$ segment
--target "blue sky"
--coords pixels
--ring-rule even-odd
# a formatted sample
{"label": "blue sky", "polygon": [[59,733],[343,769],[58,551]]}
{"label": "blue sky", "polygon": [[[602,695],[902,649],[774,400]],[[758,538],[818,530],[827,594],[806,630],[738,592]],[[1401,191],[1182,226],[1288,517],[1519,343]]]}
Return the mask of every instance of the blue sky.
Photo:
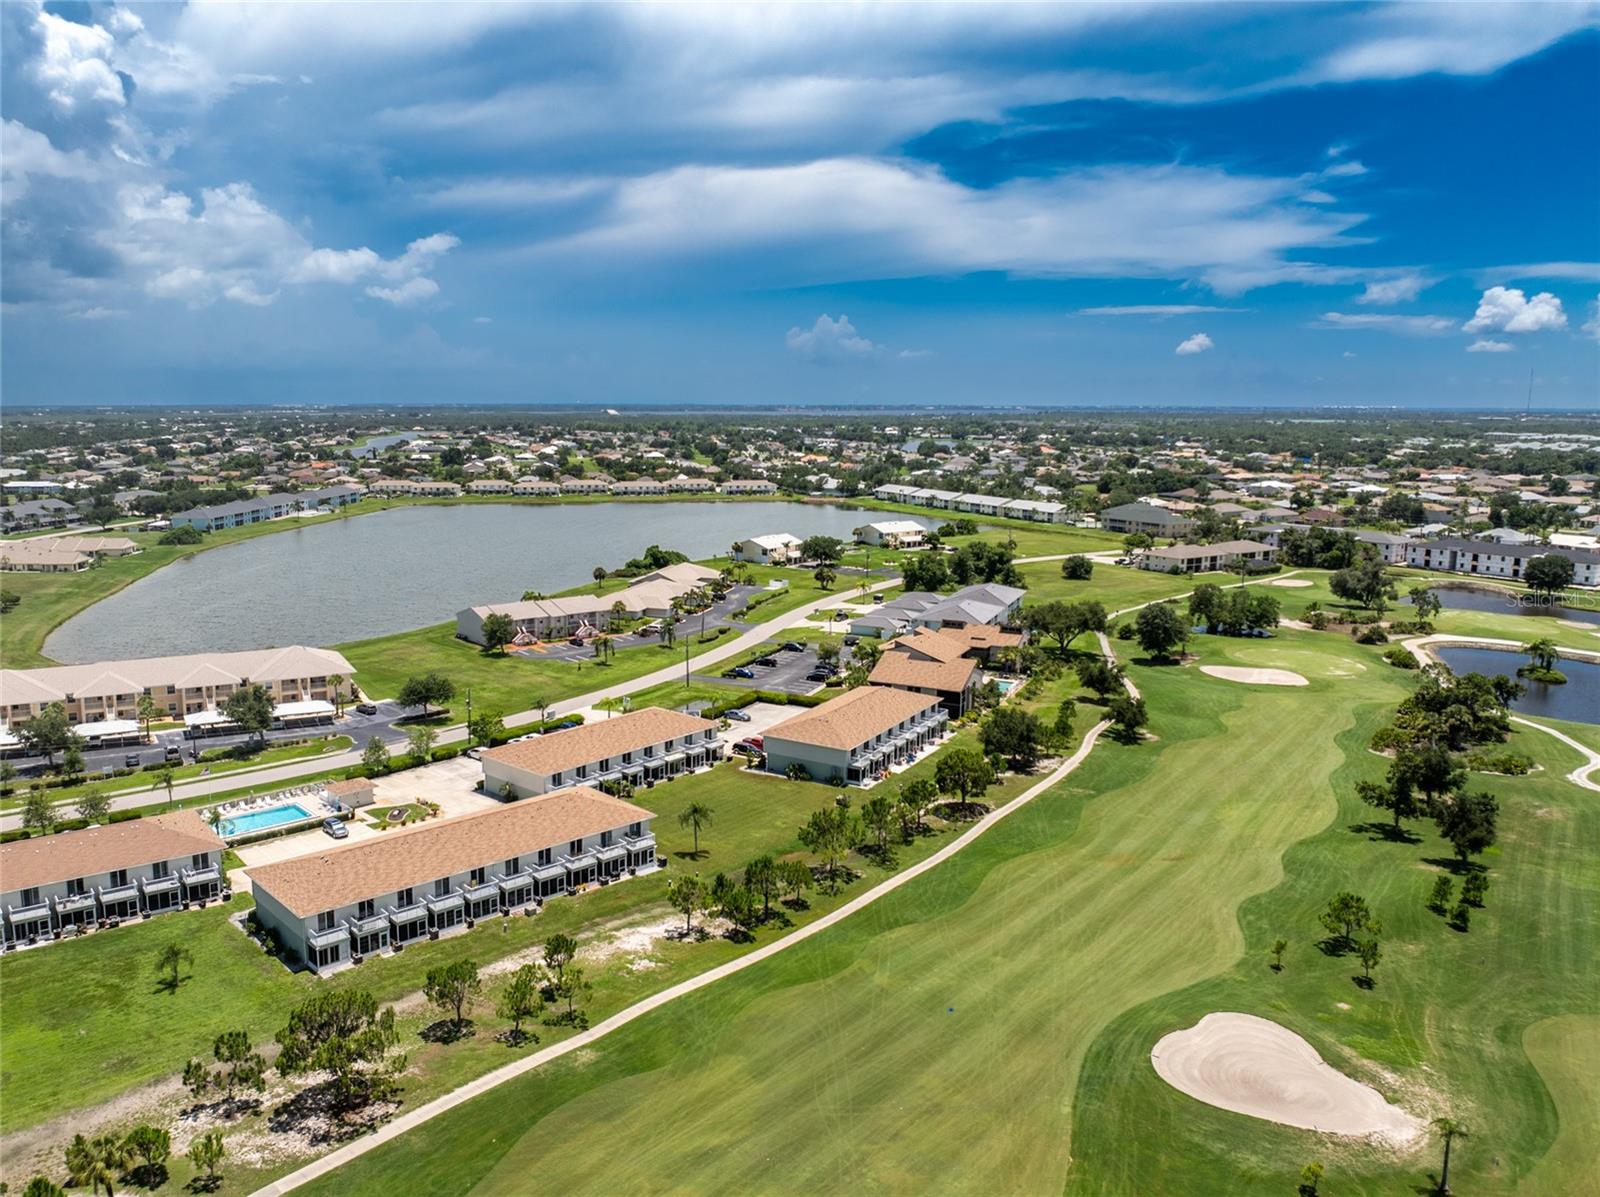
{"label": "blue sky", "polygon": [[12,3],[2,4],[3,391],[7,403],[410,402],[1520,406],[1532,371],[1538,406],[1600,408],[1600,7],[1580,4],[832,6],[794,7]]}

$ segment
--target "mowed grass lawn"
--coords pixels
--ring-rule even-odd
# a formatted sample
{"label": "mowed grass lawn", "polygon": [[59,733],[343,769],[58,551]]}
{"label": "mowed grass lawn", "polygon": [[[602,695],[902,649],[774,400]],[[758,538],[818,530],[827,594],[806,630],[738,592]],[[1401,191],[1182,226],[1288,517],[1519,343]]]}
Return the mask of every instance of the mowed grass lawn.
{"label": "mowed grass lawn", "polygon": [[[419,991],[427,968],[466,957],[483,964],[528,948],[560,930],[587,936],[602,927],[668,911],[666,880],[681,871],[734,873],[762,853],[803,854],[796,834],[811,812],[834,803],[836,788],[747,772],[731,764],[637,792],[634,800],[657,814],[653,827],[668,870],[567,900],[553,900],[537,918],[518,917],[365,964],[323,980],[289,972],[225,921],[250,901],[172,915],[0,959],[0,1133],[9,1134],[57,1115],[105,1101],[136,1085],[173,1076],[221,1030],[244,1027],[259,1041],[269,1041],[294,1005],[323,986],[366,988],[386,1002]],[[618,967],[596,970],[593,1007],[598,1017],[753,947],[714,938],[704,943],[662,945],[661,967],[643,972]],[[486,1034],[448,1052],[414,1044],[418,1075],[408,1081],[408,1101],[418,1101],[505,1060],[505,1049]],[[901,848],[893,868],[855,854],[848,862],[859,878],[836,895],[812,893],[808,910],[796,912],[791,922],[807,922],[938,847],[954,828],[934,819],[935,832]],[[153,966],[157,951],[178,941],[196,953],[189,979],[174,996],[161,988]],[[715,822],[700,834],[700,856],[693,856],[693,833],[678,824],[678,815],[692,801],[711,806]],[[1031,784],[1032,778],[1007,775],[986,796],[991,803],[1004,803]],[[933,770],[933,757],[891,782],[891,790]],[[479,1021],[495,1028],[492,986]],[[976,732],[965,728],[948,743],[957,746],[976,743]],[[756,942],[767,942],[778,932],[768,927]]]}
{"label": "mowed grass lawn", "polygon": [[[1268,641],[1200,641],[1206,661],[1299,669],[1312,684],[1297,689],[1235,685],[1186,668],[1134,668],[1160,739],[1131,748],[1103,741],[1071,780],[1017,813],[952,860],[819,937],[634,1022],[582,1053],[495,1090],[352,1162],[311,1193],[517,1194],[529,1183],[565,1192],[816,1191],[845,1184],[862,1192],[1291,1193],[1306,1159],[1328,1162],[1328,1193],[1407,1191],[1423,1182],[1437,1151],[1431,1142],[1402,1157],[1211,1109],[1164,1086],[1148,1064],[1154,1040],[1214,1009],[1254,1011],[1304,1033],[1326,1057],[1426,1116],[1448,1110],[1471,1122],[1480,1137],[1460,1144],[1453,1178],[1462,1192],[1570,1192],[1587,1184],[1582,1114],[1595,1108],[1597,809],[1590,795],[1559,780],[1576,755],[1548,737],[1521,733],[1515,746],[1547,764],[1527,780],[1487,779],[1506,807],[1487,910],[1460,936],[1421,908],[1442,847],[1428,834],[1416,846],[1386,842],[1350,828],[1373,815],[1350,795],[1355,781],[1384,768],[1365,744],[1410,683],[1367,648],[1309,633]],[[1339,888],[1365,892],[1384,921],[1386,956],[1372,992],[1354,986],[1352,962],[1318,953],[1315,911]],[[628,1136],[599,1172],[581,1149],[621,1127]],[[1292,942],[1284,974],[1266,969],[1266,946],[1280,933]]]}
{"label": "mowed grass lawn", "polygon": [[1069,581],[1062,576],[1060,562],[1042,562],[1019,567],[1028,593],[1027,603],[1038,603],[1056,600],[1077,601],[1093,600],[1101,602],[1109,612],[1188,593],[1200,582],[1212,582],[1222,585],[1231,585],[1241,581],[1238,574],[1214,573],[1194,575],[1176,575],[1096,562],[1090,579]]}

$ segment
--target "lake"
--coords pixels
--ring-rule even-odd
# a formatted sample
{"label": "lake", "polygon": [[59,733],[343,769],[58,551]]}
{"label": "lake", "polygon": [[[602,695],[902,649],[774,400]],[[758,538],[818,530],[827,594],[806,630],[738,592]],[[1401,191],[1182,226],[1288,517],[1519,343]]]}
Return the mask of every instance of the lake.
{"label": "lake", "polygon": [[[1519,713],[1600,725],[1600,665],[1562,658],[1555,667],[1569,679],[1565,685],[1550,685],[1519,679],[1526,687],[1526,693],[1511,705]],[[1475,648],[1434,646],[1433,652],[1456,674],[1476,672],[1490,676],[1502,674],[1515,678],[1515,669],[1528,663],[1526,654]]]}
{"label": "lake", "polygon": [[596,566],[619,567],[655,542],[698,559],[723,554],[735,539],[786,531],[800,537],[820,533],[849,540],[852,529],[874,518],[871,513],[828,505],[781,502],[663,502],[653,503],[494,504],[410,506],[278,532],[180,559],[84,610],[52,633],[43,648],[48,657],[66,663],[301,644],[326,645],[379,636],[454,619],[461,607],[519,599],[527,589],[552,593],[588,583]]}
{"label": "lake", "polygon": [[[1559,605],[1542,601],[1529,593],[1479,589],[1457,586],[1435,585],[1430,587],[1445,609],[1469,610],[1505,614],[1552,617],[1600,625],[1600,611],[1593,606]],[[1564,603],[1596,602],[1590,595],[1563,595]],[[1401,602],[1410,606],[1409,596]]]}

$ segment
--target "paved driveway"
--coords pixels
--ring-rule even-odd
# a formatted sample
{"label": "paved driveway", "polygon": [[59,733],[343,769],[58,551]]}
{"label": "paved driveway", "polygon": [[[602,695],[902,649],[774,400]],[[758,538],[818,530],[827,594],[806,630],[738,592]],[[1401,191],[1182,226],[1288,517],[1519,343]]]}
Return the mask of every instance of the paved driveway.
{"label": "paved driveway", "polygon": [[805,708],[756,701],[742,709],[752,717],[749,722],[730,721],[729,729],[718,733],[729,751],[737,742],[753,735],[762,735],[771,727],[802,712]]}

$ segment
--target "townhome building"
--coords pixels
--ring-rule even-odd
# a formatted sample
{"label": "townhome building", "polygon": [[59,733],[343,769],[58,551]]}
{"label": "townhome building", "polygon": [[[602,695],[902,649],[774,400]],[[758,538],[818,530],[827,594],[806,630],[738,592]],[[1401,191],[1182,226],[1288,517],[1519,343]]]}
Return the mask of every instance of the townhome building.
{"label": "townhome building", "polygon": [[633,497],[660,496],[669,493],[665,483],[654,479],[641,479],[614,482],[610,484],[609,493],[617,497]]}
{"label": "townhome building", "polygon": [[455,482],[408,478],[400,479],[382,479],[373,483],[370,489],[377,495],[400,495],[418,497],[447,498],[459,497],[462,492],[461,486]]}
{"label": "townhome building", "polygon": [[138,697],[148,693],[172,719],[214,708],[242,686],[258,683],[266,686],[276,705],[333,698],[329,678],[336,674],[349,681],[354,671],[347,659],[333,650],[300,646],[282,648],[102,662],[82,665],[0,670],[0,716],[11,727],[39,713],[52,703],[63,703],[69,718],[78,723],[138,719]]}
{"label": "townhome building", "polygon": [[978,662],[967,655],[967,646],[931,629],[919,629],[914,633],[889,641],[869,675],[870,683],[937,697],[950,716],[958,718],[969,709],[982,678]]}
{"label": "townhome building", "polygon": [[0,508],[0,529],[7,532],[37,529],[66,527],[77,519],[77,512],[73,505],[62,500],[53,498],[42,498],[10,503]]}
{"label": "townhome building", "polygon": [[953,505],[956,510],[977,514],[995,516],[1009,513],[1011,500],[1005,498],[974,493],[966,493],[958,496]]}
{"label": "townhome building", "polygon": [[222,841],[197,812],[186,810],[0,844],[0,911],[5,950],[48,941],[82,929],[113,926],[126,921],[213,900],[220,895]]}
{"label": "townhome building", "polygon": [[522,478],[512,485],[512,493],[521,496],[549,498],[559,497],[563,489],[555,482],[534,478]]}
{"label": "townhome building", "polygon": [[1008,517],[1044,523],[1065,523],[1069,521],[1072,513],[1065,505],[1055,501],[1026,499],[1016,499],[1010,501],[1001,513]]}
{"label": "townhome building", "polygon": [[680,712],[648,707],[560,731],[530,737],[481,753],[484,792],[494,796],[514,799],[551,792],[567,786],[625,782],[635,786],[669,779],[687,771],[717,762],[724,754],[716,723]]}
{"label": "townhome building", "polygon": [[553,895],[575,893],[592,884],[608,884],[658,867],[650,811],[587,786],[572,786],[503,806],[417,826],[319,852],[251,868],[256,918],[283,949],[285,957],[319,973],[362,962],[367,956],[398,949],[413,941],[467,930],[479,920],[534,906]]}
{"label": "townhome building", "polygon": [[1447,538],[1414,542],[1406,547],[1406,565],[1418,568],[1521,581],[1529,561],[1547,555],[1564,556],[1574,564],[1573,584],[1582,587],[1600,586],[1600,552],[1576,548],[1505,543]]}
{"label": "townhome building", "polygon": [[800,538],[788,533],[778,533],[749,538],[736,542],[734,556],[737,560],[749,563],[782,566],[797,564],[800,559]]}
{"label": "townhome building", "polygon": [[1236,569],[1241,565],[1269,563],[1276,560],[1278,550],[1262,543],[1244,540],[1234,540],[1205,545],[1181,544],[1151,548],[1139,555],[1138,564],[1141,569],[1169,573],[1194,573]]}
{"label": "townhome building", "polygon": [[948,729],[949,715],[937,695],[871,684],[854,689],[768,729],[763,736],[766,771],[785,775],[800,770],[813,780],[860,785],[878,781],[892,769],[912,763],[932,749]]}
{"label": "townhome building", "polygon": [[562,478],[560,485],[563,494],[572,495],[595,495],[608,494],[611,486],[609,481],[599,479],[577,478]]}
{"label": "townhome building", "polygon": [[774,482],[763,479],[735,479],[724,482],[719,489],[721,493],[729,495],[771,495],[777,493],[777,486]]}
{"label": "townhome building", "polygon": [[170,516],[173,527],[193,527],[201,531],[214,531],[279,519],[304,511],[333,510],[358,501],[362,493],[359,488],[347,484],[297,492],[280,492],[228,503],[193,508]]}
{"label": "townhome building", "polygon": [[485,495],[508,494],[514,493],[514,483],[504,479],[476,479],[466,483],[466,493],[473,495]]}
{"label": "townhome building", "polygon": [[715,490],[715,483],[708,478],[677,477],[666,481],[665,486],[669,493],[707,493]]}

